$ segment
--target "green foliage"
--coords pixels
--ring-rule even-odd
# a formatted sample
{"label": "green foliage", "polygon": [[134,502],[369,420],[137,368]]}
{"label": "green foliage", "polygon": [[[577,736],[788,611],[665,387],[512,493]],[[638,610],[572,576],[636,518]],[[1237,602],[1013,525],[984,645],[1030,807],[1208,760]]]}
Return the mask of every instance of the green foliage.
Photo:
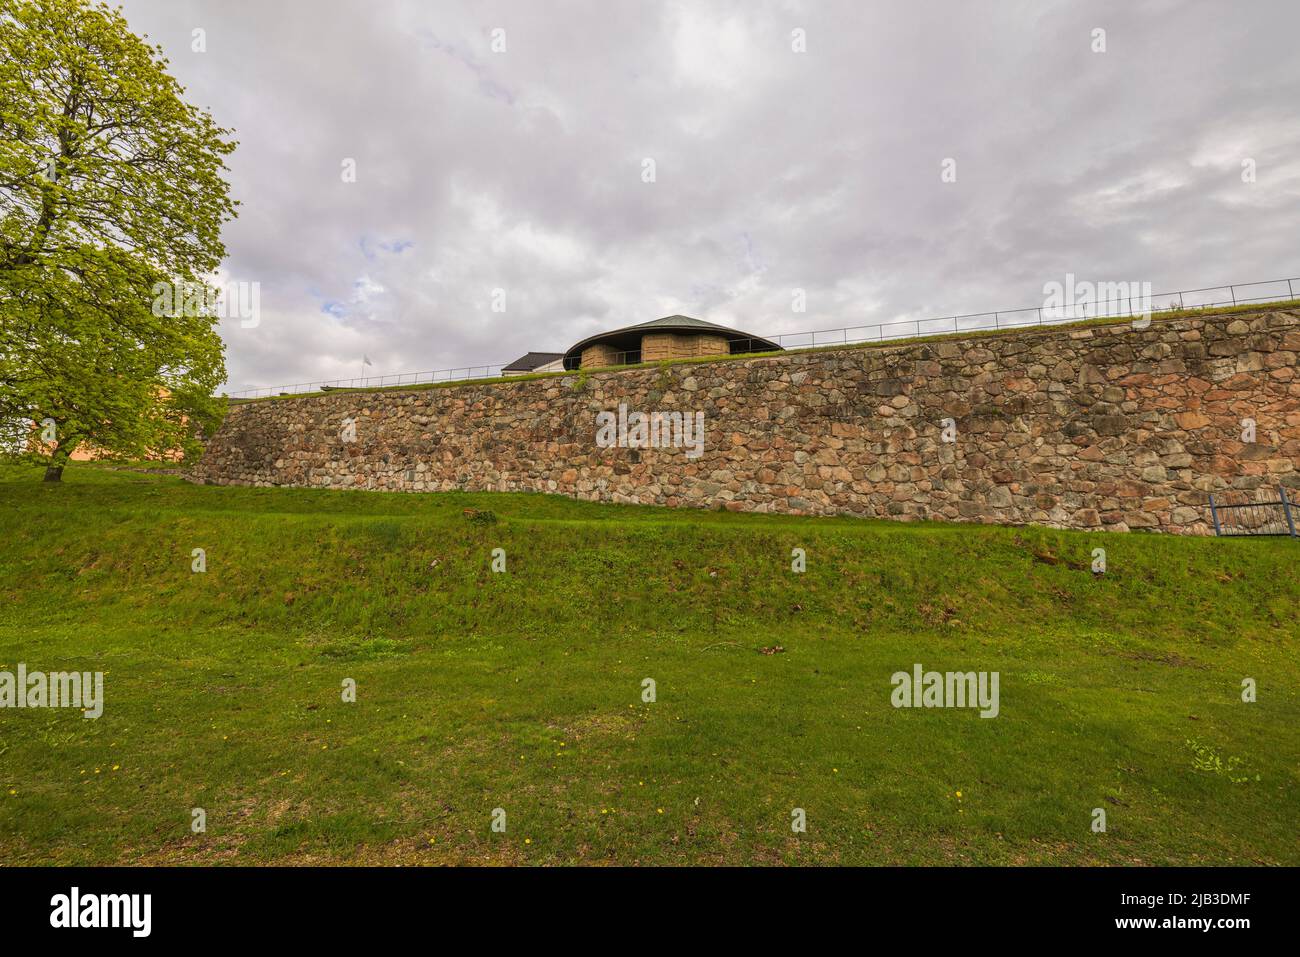
{"label": "green foliage", "polygon": [[466,509],[464,513],[471,524],[478,526],[488,526],[496,524],[498,520],[494,512],[488,510],[472,509]]}
{"label": "green foliage", "polygon": [[[1247,783],[1252,779],[1244,769],[1245,761],[1232,755],[1225,761],[1216,749],[1195,739],[1189,739],[1185,743],[1193,755],[1193,766],[1196,770],[1226,777],[1233,784]],[[1260,775],[1255,775],[1255,781],[1260,780]]]}
{"label": "green foliage", "polygon": [[207,114],[182,100],[183,88],[168,74],[162,53],[131,33],[119,12],[81,0],[0,0],[0,416],[12,441],[34,422],[53,420],[55,441],[31,445],[28,452],[57,472],[82,442],[127,458],[176,449],[197,451],[197,436],[218,426],[225,406],[213,395],[225,377],[223,347],[210,309],[158,309],[160,289],[177,290],[205,302],[214,298],[211,276],[226,254],[219,232],[236,210],[223,177],[224,158],[235,146]]}

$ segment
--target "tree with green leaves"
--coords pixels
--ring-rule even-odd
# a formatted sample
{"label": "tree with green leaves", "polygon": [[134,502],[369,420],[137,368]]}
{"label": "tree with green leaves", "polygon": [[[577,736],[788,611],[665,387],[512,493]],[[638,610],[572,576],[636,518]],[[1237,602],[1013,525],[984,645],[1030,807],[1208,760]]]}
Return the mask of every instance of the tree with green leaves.
{"label": "tree with green leaves", "polygon": [[213,309],[177,307],[180,303],[213,302],[213,274],[225,256],[220,230],[236,213],[224,175],[224,158],[236,145],[207,113],[185,102],[183,89],[169,73],[161,50],[132,33],[120,12],[87,0],[0,0],[0,420],[28,455],[46,464],[46,481],[58,481],[71,453],[82,443],[119,458],[140,458],[176,449],[191,455],[219,423],[225,406],[214,392],[225,379],[224,350]]}

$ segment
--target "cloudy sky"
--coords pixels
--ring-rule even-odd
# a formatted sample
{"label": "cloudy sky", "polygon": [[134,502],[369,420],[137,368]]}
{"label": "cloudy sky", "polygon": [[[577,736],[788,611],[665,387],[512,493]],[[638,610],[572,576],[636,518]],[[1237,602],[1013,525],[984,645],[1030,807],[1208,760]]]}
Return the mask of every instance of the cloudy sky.
{"label": "cloudy sky", "polygon": [[[1042,304],[1044,283],[1066,279],[1152,282],[1153,292],[1300,275],[1300,4],[1294,0],[1099,2],[912,0],[418,2],[379,0],[123,0],[130,26],[162,46],[189,97],[237,135],[230,176],[242,213],[226,232],[226,280],[260,283],[260,323],[223,322],[231,390],[360,374],[384,374],[508,362],[527,350],[558,351],[597,331],[680,312],[765,335]],[[794,289],[806,290],[806,312],[794,311]],[[505,311],[494,311],[494,290],[503,290]]]}

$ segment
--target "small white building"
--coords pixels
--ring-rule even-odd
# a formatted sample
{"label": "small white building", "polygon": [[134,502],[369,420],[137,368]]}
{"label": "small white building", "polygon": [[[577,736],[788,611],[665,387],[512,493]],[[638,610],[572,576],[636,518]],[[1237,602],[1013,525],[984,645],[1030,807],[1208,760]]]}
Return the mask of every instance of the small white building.
{"label": "small white building", "polygon": [[501,376],[508,376],[538,373],[564,371],[564,353],[538,352],[530,352],[522,357],[503,367],[501,371]]}

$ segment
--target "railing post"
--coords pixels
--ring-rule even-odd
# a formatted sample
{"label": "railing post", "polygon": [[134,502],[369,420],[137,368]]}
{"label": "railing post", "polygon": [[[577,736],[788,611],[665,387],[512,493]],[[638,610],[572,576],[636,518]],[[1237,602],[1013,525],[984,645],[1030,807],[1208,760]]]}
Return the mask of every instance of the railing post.
{"label": "railing post", "polygon": [[1209,500],[1213,524],[1216,537],[1221,535],[1221,529],[1218,517],[1213,493],[1209,493]]}
{"label": "railing post", "polygon": [[1235,290],[1234,286],[1230,285],[1229,287],[1232,300],[1234,307],[1237,303],[1235,297]]}
{"label": "railing post", "polygon": [[1297,537],[1296,530],[1285,488],[1279,484],[1278,490],[1284,514],[1287,524],[1290,537]]}

